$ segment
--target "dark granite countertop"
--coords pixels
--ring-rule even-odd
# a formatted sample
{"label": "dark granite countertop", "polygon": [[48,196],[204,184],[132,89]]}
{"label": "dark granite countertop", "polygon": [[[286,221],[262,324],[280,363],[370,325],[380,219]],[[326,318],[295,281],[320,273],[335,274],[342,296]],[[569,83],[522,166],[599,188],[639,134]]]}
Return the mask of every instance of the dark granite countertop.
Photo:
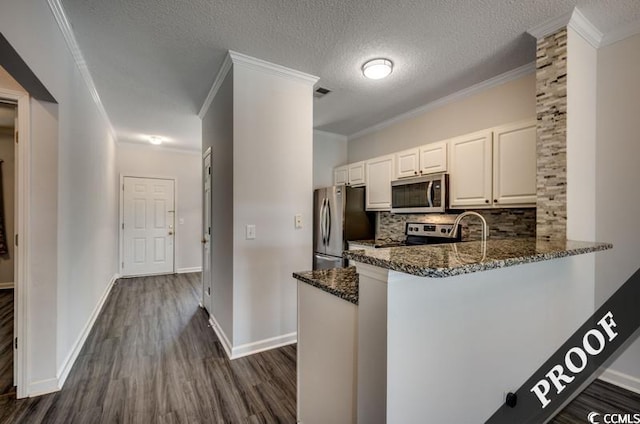
{"label": "dark granite countertop", "polygon": [[374,240],[359,240],[349,241],[348,243],[376,248],[383,248],[404,246],[404,242],[390,239],[376,239]]}
{"label": "dark granite countertop", "polygon": [[345,268],[337,268],[326,270],[320,270],[300,272],[293,273],[293,277],[301,281],[311,285],[354,304],[358,305],[358,275],[354,266]]}
{"label": "dark granite countertop", "polygon": [[577,241],[548,241],[532,238],[518,239],[488,240],[483,251],[483,242],[478,241],[433,245],[399,247],[371,250],[355,250],[345,251],[343,256],[351,260],[413,275],[427,277],[446,277],[541,261],[611,249],[613,245],[606,243],[583,242]]}

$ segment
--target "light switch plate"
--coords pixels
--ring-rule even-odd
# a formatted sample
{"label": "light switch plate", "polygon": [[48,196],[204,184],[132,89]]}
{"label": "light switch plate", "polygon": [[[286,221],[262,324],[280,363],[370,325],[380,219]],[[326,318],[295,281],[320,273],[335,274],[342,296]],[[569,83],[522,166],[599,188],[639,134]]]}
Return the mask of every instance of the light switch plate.
{"label": "light switch plate", "polygon": [[252,240],[256,238],[256,226],[252,224],[248,224],[247,226],[246,224],[246,239],[248,240]]}
{"label": "light switch plate", "polygon": [[302,215],[300,214],[296,214],[294,217],[294,225],[296,229],[302,229],[303,227],[303,222]]}

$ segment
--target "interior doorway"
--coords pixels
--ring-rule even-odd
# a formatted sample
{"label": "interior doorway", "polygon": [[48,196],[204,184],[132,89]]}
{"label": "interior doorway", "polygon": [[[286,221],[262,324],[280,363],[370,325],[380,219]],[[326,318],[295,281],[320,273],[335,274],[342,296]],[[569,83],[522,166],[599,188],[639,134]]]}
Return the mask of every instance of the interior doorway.
{"label": "interior doorway", "polygon": [[15,307],[15,292],[14,288],[16,259],[16,251],[14,243],[15,233],[16,187],[15,166],[16,160],[17,112],[16,104],[0,99],[0,397],[11,395],[15,395],[17,382],[17,365],[14,341],[16,332]]}

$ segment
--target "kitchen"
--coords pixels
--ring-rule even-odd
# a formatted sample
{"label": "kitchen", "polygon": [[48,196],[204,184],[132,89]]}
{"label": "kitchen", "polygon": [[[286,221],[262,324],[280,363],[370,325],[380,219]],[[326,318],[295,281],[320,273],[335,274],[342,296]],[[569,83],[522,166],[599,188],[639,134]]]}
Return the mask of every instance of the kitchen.
{"label": "kitchen", "polygon": [[[402,320],[401,316],[412,304],[414,308],[438,307],[438,303],[431,303],[428,291],[415,291],[409,295],[391,291],[394,284],[398,291],[401,284],[409,285],[412,280],[416,290],[425,276],[438,277],[438,269],[427,266],[416,273],[416,263],[401,258],[404,247],[383,247],[404,240],[406,232],[419,227],[418,222],[439,225],[449,223],[463,210],[474,210],[482,214],[489,223],[488,243],[474,242],[467,244],[464,253],[454,252],[457,256],[444,267],[467,269],[461,272],[475,272],[467,266],[491,263],[500,268],[506,265],[491,257],[491,245],[503,240],[523,239],[536,236],[543,240],[595,240],[593,198],[588,189],[596,190],[593,172],[594,156],[583,156],[575,146],[595,150],[595,130],[591,126],[595,113],[595,98],[581,94],[595,89],[595,77],[591,70],[579,69],[574,63],[597,65],[595,50],[571,28],[555,38],[538,37],[538,72],[521,70],[522,75],[506,76],[466,97],[451,100],[379,127],[348,142],[347,160],[328,170],[332,180],[327,185],[339,182],[358,186],[365,182],[367,193],[365,209],[375,210],[375,241],[351,241],[349,249],[365,249],[361,252],[350,252],[343,254],[357,266],[343,271],[319,271],[320,276],[327,275],[329,280],[322,289],[343,298],[337,303],[324,299],[332,317],[340,316],[353,326],[342,323],[340,332],[333,334],[325,328],[321,331],[311,323],[321,317],[317,309],[309,308],[309,316],[304,310],[319,291],[309,291],[308,286],[321,286],[311,273],[297,273],[299,294],[299,418],[305,418],[303,422],[313,422],[314,411],[326,410],[319,392],[333,393],[332,402],[339,398],[343,409],[332,407],[336,413],[363,422],[388,422],[413,422],[427,413],[441,422],[453,416],[445,414],[456,408],[447,396],[437,392],[429,392],[429,384],[450,389],[447,393],[468,398],[473,395],[479,403],[466,409],[459,406],[455,422],[471,422],[479,416],[487,417],[501,405],[508,390],[515,390],[527,375],[520,369],[509,369],[510,378],[520,373],[519,380],[501,381],[502,389],[489,385],[469,369],[458,378],[459,385],[445,386],[441,380],[431,380],[427,386],[415,382],[415,375],[437,375],[438,369],[428,368],[415,353],[429,353],[429,348],[419,342],[406,342],[416,338],[407,328],[419,329],[418,322],[426,329],[435,316],[423,311],[421,321],[416,321],[416,312],[410,313]],[[573,323],[549,337],[557,343],[570,334],[571,327],[581,322],[593,308],[593,293],[600,291],[593,277],[594,255],[579,256],[566,260],[557,258],[612,248],[609,244],[560,244],[548,250],[539,242],[531,251],[533,256],[522,259],[522,255],[509,265],[556,258],[551,264],[521,265],[500,272],[516,272],[506,279],[526,280],[527,276],[520,276],[521,270],[553,285],[540,289],[538,301],[544,303],[559,297],[574,299]],[[393,207],[392,182],[420,174],[423,152],[437,150],[438,146],[447,146],[440,150],[447,159],[434,164],[427,155],[428,164],[441,172],[446,170],[449,175],[449,211],[454,215],[400,215],[389,212]],[[304,354],[311,355],[305,347],[305,328],[308,333],[327,337],[333,347],[338,343],[355,346],[349,353],[355,366],[343,358],[341,366],[334,366],[340,357],[332,356],[331,349],[324,349],[325,361],[305,366]],[[487,299],[487,309],[469,305],[470,296],[460,305],[445,297],[439,299],[458,311],[462,309],[475,310],[474,320],[492,315],[488,311],[511,305],[512,309],[503,310],[507,316],[517,316],[520,324],[534,332],[541,332],[545,327],[534,329],[535,322],[526,321],[518,310],[519,294],[511,298],[505,297],[496,303],[495,297]],[[494,351],[507,351],[522,333],[508,326],[495,328],[495,322],[500,322],[499,314],[494,316],[494,330],[512,339],[503,345],[495,339],[489,350],[491,354],[479,363],[491,364]],[[546,133],[566,137],[566,162],[558,167],[556,146],[536,144],[536,132],[541,133],[544,141]],[[564,120],[556,112],[564,106],[549,108],[545,101],[556,102],[565,96],[554,96],[558,82],[567,84],[565,110],[571,111]],[[560,59],[544,56],[547,42],[560,40],[560,46],[567,45],[568,54]],[[554,277],[559,272],[569,281],[587,283],[575,291],[562,293]],[[342,384],[322,386],[316,389],[308,381],[318,382],[318,375],[336,377]],[[481,284],[497,283],[480,272],[467,278]],[[323,133],[316,133],[315,137],[339,146],[340,140]],[[383,336],[371,337],[366,335],[386,326],[389,342]],[[537,358],[534,363],[553,350],[547,345],[544,354],[529,349],[527,353]],[[465,157],[464,146],[477,140],[475,152]],[[468,382],[470,374],[484,384],[475,388]],[[425,263],[424,256],[434,252],[425,247],[417,259]],[[566,181],[581,181],[580,188],[569,184],[563,195],[561,187],[567,187]],[[366,295],[368,312],[363,312],[362,298],[358,299],[358,289],[360,296]],[[484,398],[484,407],[477,392],[496,391]],[[465,234],[466,240],[479,238],[480,231]],[[506,196],[500,189],[515,180]],[[581,275],[568,272],[572,269],[581,268],[587,271]],[[369,371],[387,367],[387,375]],[[309,349],[315,351],[323,347],[314,342]],[[386,295],[394,299],[394,306],[387,304]],[[357,328],[372,324],[369,330],[362,332]],[[358,278],[361,284],[350,285],[348,281]],[[534,131],[526,134],[533,118]],[[465,159],[475,160],[476,167],[471,163],[459,162]],[[509,194],[516,201],[507,207]],[[379,312],[386,309],[392,321]],[[514,141],[511,152],[505,141]],[[548,68],[555,68],[556,75],[549,75]],[[557,219],[564,209],[566,219]],[[473,332],[461,333],[473,339]],[[483,293],[469,290],[477,296],[482,297]],[[427,142],[419,137],[430,137],[432,142]],[[559,310],[548,309],[552,316]],[[605,380],[616,374],[606,373]],[[407,273],[421,276],[408,278]],[[505,158],[497,153],[507,151]],[[530,363],[528,372],[536,369]],[[469,169],[477,170],[476,174],[469,173]],[[450,320],[456,320],[456,315],[450,315]],[[457,341],[448,340],[454,347]],[[449,277],[449,281],[457,281],[455,277]],[[363,345],[367,353],[362,355]],[[351,397],[347,388],[352,388]],[[374,245],[384,248],[376,250]],[[509,164],[515,164],[509,171]]]}

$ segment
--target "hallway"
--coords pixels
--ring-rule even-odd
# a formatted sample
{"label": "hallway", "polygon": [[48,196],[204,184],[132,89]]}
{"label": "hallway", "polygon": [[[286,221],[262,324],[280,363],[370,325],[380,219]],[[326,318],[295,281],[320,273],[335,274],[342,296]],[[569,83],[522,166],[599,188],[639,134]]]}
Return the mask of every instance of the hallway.
{"label": "hallway", "polygon": [[294,345],[230,361],[208,324],[205,312],[197,306],[201,284],[199,273],[121,279],[117,281],[62,391],[50,395],[24,400],[0,399],[0,423],[222,423],[253,423],[272,422],[295,423],[296,371],[296,350]]}

